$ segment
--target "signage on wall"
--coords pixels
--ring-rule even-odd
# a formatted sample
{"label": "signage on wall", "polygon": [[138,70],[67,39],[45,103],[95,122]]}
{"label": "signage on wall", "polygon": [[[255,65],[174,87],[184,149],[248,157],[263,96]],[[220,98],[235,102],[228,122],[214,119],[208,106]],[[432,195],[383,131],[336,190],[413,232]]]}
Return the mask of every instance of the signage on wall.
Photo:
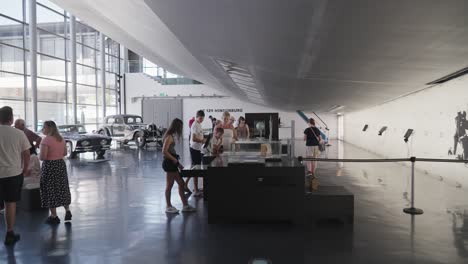
{"label": "signage on wall", "polygon": [[235,112],[242,113],[243,111],[243,109],[241,108],[225,109],[215,108],[217,109],[210,108],[212,109],[200,109],[202,110],[206,113],[222,113],[226,111],[230,112],[231,113],[237,113]]}

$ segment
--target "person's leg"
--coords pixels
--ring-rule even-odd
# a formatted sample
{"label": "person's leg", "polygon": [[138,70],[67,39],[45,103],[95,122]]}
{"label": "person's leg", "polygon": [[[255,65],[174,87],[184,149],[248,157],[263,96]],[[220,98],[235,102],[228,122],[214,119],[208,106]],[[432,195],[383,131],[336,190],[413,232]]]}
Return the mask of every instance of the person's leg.
{"label": "person's leg", "polygon": [[[313,176],[317,175],[316,174],[316,171],[318,163],[318,161],[313,161],[312,164],[312,169],[311,171]],[[313,148],[312,152],[313,154],[313,158],[317,158],[319,155],[319,151],[318,146],[314,146],[311,148]]]}
{"label": "person's leg", "polygon": [[7,227],[7,232],[13,231],[16,219],[16,202],[5,202],[5,219]]}
{"label": "person's leg", "polygon": [[185,187],[183,188],[188,189],[189,189],[188,184],[189,186],[189,182],[191,178],[192,177],[188,177],[186,181],[185,182]]}
{"label": "person's leg", "polygon": [[[194,149],[190,147],[189,151],[190,149],[191,165],[193,166],[198,164],[197,161],[197,150]],[[195,195],[198,191],[198,178],[196,177],[195,176],[193,180],[194,182],[194,189]],[[190,179],[189,177],[186,184],[188,188],[188,183]]]}
{"label": "person's leg", "polygon": [[50,212],[51,212],[51,216],[55,218],[56,216],[57,218],[56,208],[49,208]]}
{"label": "person's leg", "polygon": [[194,187],[195,193],[199,192],[198,181],[198,177],[193,177],[194,181],[193,179],[194,185]]}
{"label": "person's leg", "polygon": [[167,207],[172,207],[171,200],[171,192],[174,182],[174,178],[175,178],[174,174],[178,174],[175,172],[167,172],[166,177],[166,184],[165,195],[166,203]]}
{"label": "person's leg", "polygon": [[[195,165],[201,165],[202,158],[201,151],[195,150],[194,151],[194,157],[193,161]],[[198,183],[198,177],[194,177],[194,181],[195,195],[199,195],[200,193],[200,191]]]}
{"label": "person's leg", "polygon": [[65,211],[66,211],[65,216],[64,218],[65,222],[70,222],[72,219],[72,214],[70,210],[70,206],[68,205],[64,205]]}
{"label": "person's leg", "polygon": [[188,204],[187,200],[185,196],[184,189],[184,182],[182,178],[180,177],[179,173],[176,172],[173,177],[173,181],[174,180],[177,182],[178,186],[179,195],[184,206],[187,206]]}
{"label": "person's leg", "polygon": [[5,178],[2,182],[1,195],[4,200],[5,210],[5,219],[7,227],[7,232],[13,231],[16,220],[16,204],[21,198],[21,193],[23,182],[23,175],[18,176]]}
{"label": "person's leg", "polygon": [[[308,173],[312,173],[312,167],[313,169],[312,161],[306,161],[307,171]],[[310,157],[309,158],[313,156],[313,154],[311,150],[312,148],[308,146],[306,146],[306,157]]]}

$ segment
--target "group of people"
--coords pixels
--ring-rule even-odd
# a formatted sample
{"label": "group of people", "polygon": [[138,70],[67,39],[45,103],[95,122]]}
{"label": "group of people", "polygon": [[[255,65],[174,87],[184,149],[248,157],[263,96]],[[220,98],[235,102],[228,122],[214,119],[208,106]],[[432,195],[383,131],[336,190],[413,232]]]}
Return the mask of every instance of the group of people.
{"label": "group of people", "polygon": [[[222,116],[222,120],[217,120],[211,116],[209,117],[212,123],[212,136],[207,144],[207,138],[205,138],[203,133],[202,124],[205,118],[205,114],[203,110],[199,110],[194,118],[189,121],[190,132],[189,143],[192,166],[202,164],[203,154],[213,155],[217,155],[224,150],[229,150],[232,142],[239,140],[247,140],[250,136],[249,128],[243,117],[239,118],[237,127],[234,127],[235,119],[231,116],[229,112],[224,112]],[[196,209],[189,205],[185,196],[185,192],[191,192],[188,186],[190,178],[185,182],[181,177],[179,171],[183,169],[183,165],[180,164],[179,157],[175,150],[175,139],[180,139],[183,128],[183,123],[180,119],[176,118],[172,122],[164,137],[163,150],[162,150],[164,158],[163,163],[163,168],[166,173],[167,181],[165,193],[167,207],[166,208],[166,213],[177,213],[180,211],[171,204],[171,192],[174,182],[178,182],[179,194],[183,204],[182,212],[192,212]],[[198,197],[203,195],[203,191],[199,186],[198,178],[194,176],[193,180],[194,190],[194,196]]]}
{"label": "group of people", "polygon": [[[189,121],[190,133],[189,139],[190,153],[192,165],[201,165],[203,158],[203,151],[205,147],[210,155],[216,155],[225,150],[230,149],[231,142],[238,140],[244,140],[250,138],[249,128],[243,117],[239,118],[238,126],[234,128],[235,119],[232,118],[229,112],[223,112],[222,120],[217,120],[211,116],[209,117],[213,124],[212,129],[213,134],[208,145],[205,144],[207,140],[204,136],[202,126],[205,116],[204,110],[199,110],[194,118]],[[175,150],[175,142],[181,138],[183,129],[183,121],[177,118],[172,121],[172,122],[165,135],[162,152],[164,157],[162,166],[166,174],[166,188],[165,193],[167,213],[177,213],[180,211],[171,204],[171,191],[175,181],[177,182],[179,194],[183,204],[182,212],[193,212],[197,210],[188,204],[185,193],[190,192],[188,185],[190,178],[186,181],[182,179],[180,172],[184,167],[179,161],[179,156]],[[322,141],[321,131],[315,126],[315,119],[309,118],[309,127],[304,130],[304,139],[306,142],[306,156],[316,158],[320,155],[319,145]],[[309,161],[307,164],[307,174],[316,177],[317,161]],[[203,190],[199,189],[198,178],[194,176],[194,196],[199,196],[203,195]]]}
{"label": "group of people", "polygon": [[15,127],[12,127],[13,121],[13,108],[6,106],[0,109],[0,199],[4,206],[5,221],[7,228],[4,243],[11,246],[20,240],[20,235],[14,232],[14,227],[16,219],[16,203],[20,201],[24,177],[31,177],[31,173],[30,160],[32,155],[37,156],[36,149],[40,148],[39,159],[43,162],[40,171],[40,185],[41,207],[50,209],[50,215],[46,218],[46,223],[54,225],[60,223],[56,208],[61,207],[65,207],[65,222],[71,221],[72,215],[69,206],[71,202],[71,196],[68,181],[67,169],[63,158],[66,154],[66,148],[65,141],[60,134],[54,121],[45,121],[43,125],[42,132],[46,137],[42,138],[25,127],[24,120],[20,119],[15,121]]}

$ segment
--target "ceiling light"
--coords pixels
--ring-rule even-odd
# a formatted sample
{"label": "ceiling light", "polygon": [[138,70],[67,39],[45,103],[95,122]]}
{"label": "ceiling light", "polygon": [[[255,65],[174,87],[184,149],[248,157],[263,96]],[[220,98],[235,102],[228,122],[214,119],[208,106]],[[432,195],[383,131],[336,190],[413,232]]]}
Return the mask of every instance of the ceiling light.
{"label": "ceiling light", "polygon": [[265,102],[262,97],[256,86],[255,81],[253,76],[248,69],[237,64],[232,62],[221,60],[216,60],[238,88],[243,91],[249,100],[256,103],[265,104]]}
{"label": "ceiling light", "polygon": [[340,110],[344,108],[345,106],[340,105],[336,105],[334,106],[329,109],[328,108],[328,112],[332,112]]}

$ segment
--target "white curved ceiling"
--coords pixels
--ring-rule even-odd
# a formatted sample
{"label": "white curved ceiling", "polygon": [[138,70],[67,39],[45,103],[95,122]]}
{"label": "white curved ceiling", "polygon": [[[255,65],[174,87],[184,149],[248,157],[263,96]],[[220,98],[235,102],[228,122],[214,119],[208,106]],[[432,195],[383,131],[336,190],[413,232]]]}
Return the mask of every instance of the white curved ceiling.
{"label": "white curved ceiling", "polygon": [[429,82],[468,66],[468,2],[464,0],[395,0],[391,1],[381,0],[201,0],[194,1],[174,0],[80,0],[52,0],[97,29],[143,56],[173,71],[193,78],[242,98],[247,98],[244,91],[235,84],[217,60],[232,62],[249,71],[255,81],[255,85],[267,105],[289,110],[309,110],[322,112],[339,105],[344,106],[343,111],[352,111],[376,105],[422,88]]}

